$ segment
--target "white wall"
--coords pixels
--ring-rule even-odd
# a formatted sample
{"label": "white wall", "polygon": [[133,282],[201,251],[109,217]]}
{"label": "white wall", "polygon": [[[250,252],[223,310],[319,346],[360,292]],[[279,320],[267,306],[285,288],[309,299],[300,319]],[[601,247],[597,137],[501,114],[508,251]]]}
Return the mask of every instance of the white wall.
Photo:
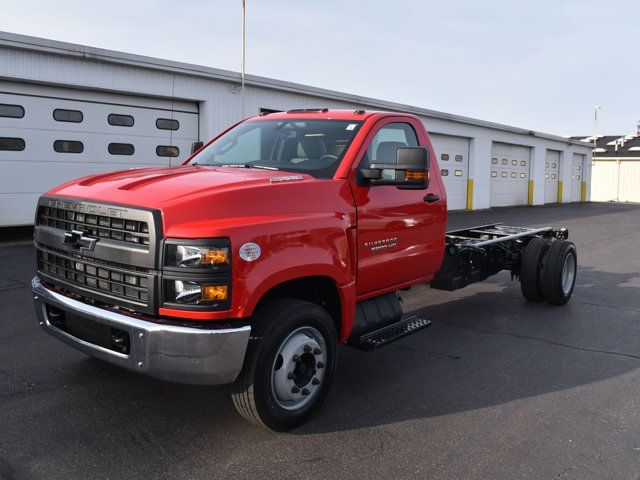
{"label": "white wall", "polygon": [[[533,205],[544,205],[544,166],[546,149],[562,151],[561,176],[564,202],[570,201],[570,160],[574,152],[590,157],[591,147],[550,135],[429,110],[274,80],[250,76],[244,94],[239,89],[239,74],[210,68],[157,59],[5,33],[0,33],[0,78],[10,81],[13,91],[39,84],[68,88],[133,95],[139,97],[141,102],[147,97],[189,102],[196,102],[199,106],[199,131],[201,140],[205,140],[243,117],[255,114],[262,108],[285,110],[298,107],[360,108],[384,110],[407,111],[419,115],[429,131],[469,139],[469,180],[473,186],[472,204],[474,209],[490,208],[490,163],[492,142],[499,142],[525,146],[532,148],[531,178],[533,182]],[[588,182],[591,177],[591,164],[586,160],[584,174]]]}

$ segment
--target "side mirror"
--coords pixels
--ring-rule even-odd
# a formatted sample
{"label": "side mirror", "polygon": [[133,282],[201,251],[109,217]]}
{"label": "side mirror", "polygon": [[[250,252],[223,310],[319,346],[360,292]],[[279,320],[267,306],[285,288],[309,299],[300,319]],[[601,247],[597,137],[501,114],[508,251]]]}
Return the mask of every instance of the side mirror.
{"label": "side mirror", "polygon": [[193,154],[201,148],[204,144],[203,142],[200,141],[192,143],[191,152],[191,154]]}
{"label": "side mirror", "polygon": [[[372,186],[385,185],[394,185],[401,189],[427,189],[429,182],[429,177],[430,161],[428,149],[423,147],[398,147],[396,157],[396,163],[376,163],[370,164],[368,169],[363,169],[360,171],[363,178],[367,180],[368,184]],[[385,171],[392,170],[392,175],[388,176]]]}

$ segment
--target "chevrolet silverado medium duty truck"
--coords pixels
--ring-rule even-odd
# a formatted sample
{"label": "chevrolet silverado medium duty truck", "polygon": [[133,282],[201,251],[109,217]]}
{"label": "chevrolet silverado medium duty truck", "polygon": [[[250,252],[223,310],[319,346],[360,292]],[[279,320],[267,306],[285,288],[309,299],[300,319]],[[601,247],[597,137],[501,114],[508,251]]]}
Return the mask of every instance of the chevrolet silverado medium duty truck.
{"label": "chevrolet silverado medium duty truck", "polygon": [[493,223],[446,233],[446,194],[434,150],[424,126],[416,116],[399,113],[310,109],[260,115],[240,122],[201,147],[182,166],[134,169],[90,176],[67,183],[42,195],[37,207],[34,236],[37,253],[37,274],[32,283],[36,312],[43,329],[60,340],[88,354],[121,367],[164,380],[192,384],[232,384],[233,403],[247,420],[274,430],[287,430],[300,424],[321,405],[329,391],[337,364],[337,348],[340,343],[364,350],[380,347],[429,325],[427,320],[403,313],[397,292],[424,282],[436,289],[455,290],[504,270],[520,280],[525,299],[564,305],[572,295],[577,271],[576,250],[565,229],[512,227]]}

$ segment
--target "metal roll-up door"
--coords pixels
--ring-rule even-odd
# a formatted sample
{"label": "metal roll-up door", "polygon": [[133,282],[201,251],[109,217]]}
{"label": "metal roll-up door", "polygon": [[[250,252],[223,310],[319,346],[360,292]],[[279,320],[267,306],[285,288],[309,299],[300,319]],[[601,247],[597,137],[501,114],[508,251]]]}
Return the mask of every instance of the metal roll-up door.
{"label": "metal roll-up door", "polygon": [[447,194],[447,204],[449,210],[457,210],[467,208],[467,188],[469,176],[469,138],[432,133],[430,135],[433,145]]}
{"label": "metal roll-up door", "polygon": [[495,142],[492,146],[490,189],[490,207],[504,206],[527,205],[529,193],[529,177],[531,153],[531,147]]}
{"label": "metal roll-up door", "polygon": [[558,190],[560,171],[560,166],[561,152],[553,150],[546,150],[545,169],[545,204],[550,203],[557,203],[558,199]]}
{"label": "metal roll-up door", "polygon": [[620,161],[619,176],[619,201],[624,202],[640,202],[640,161],[632,159],[624,159]]}
{"label": "metal roll-up door", "polygon": [[571,184],[571,202],[577,202],[581,201],[582,195],[582,187],[584,168],[584,163],[585,155],[581,154],[574,153],[572,159],[571,174],[570,178]]}
{"label": "metal roll-up door", "polygon": [[0,164],[3,173],[0,177],[0,188],[4,200],[0,205],[0,226],[25,225],[33,223],[36,201],[42,193],[69,180],[96,173],[135,167],[178,164],[190,155],[191,144],[198,140],[198,103],[97,92],[79,91],[46,86],[25,85],[25,94],[0,92],[0,105],[9,105],[13,107],[0,109]]}

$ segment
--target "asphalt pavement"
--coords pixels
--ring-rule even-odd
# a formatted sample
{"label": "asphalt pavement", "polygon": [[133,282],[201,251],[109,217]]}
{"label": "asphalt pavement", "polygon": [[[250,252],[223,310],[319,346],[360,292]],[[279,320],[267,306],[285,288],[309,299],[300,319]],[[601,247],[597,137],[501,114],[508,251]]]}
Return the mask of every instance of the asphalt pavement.
{"label": "asphalt pavement", "polygon": [[337,378],[326,404],[309,423],[289,433],[279,434],[261,430],[243,421],[234,411],[227,387],[202,387],[171,384],[124,371],[83,355],[42,332],[33,312],[29,283],[34,271],[34,250],[27,242],[0,243],[0,479],[146,479],[289,478],[328,479],[388,478],[471,479],[640,479],[640,205],[577,204],[557,206],[512,208],[450,214],[449,228],[475,225],[485,221],[502,221],[509,224],[567,226],[578,249],[579,274],[572,302],[562,308],[526,302],[507,272],[457,292],[438,292],[422,286],[403,294],[406,309],[434,321],[431,327],[370,354],[341,346]]}

